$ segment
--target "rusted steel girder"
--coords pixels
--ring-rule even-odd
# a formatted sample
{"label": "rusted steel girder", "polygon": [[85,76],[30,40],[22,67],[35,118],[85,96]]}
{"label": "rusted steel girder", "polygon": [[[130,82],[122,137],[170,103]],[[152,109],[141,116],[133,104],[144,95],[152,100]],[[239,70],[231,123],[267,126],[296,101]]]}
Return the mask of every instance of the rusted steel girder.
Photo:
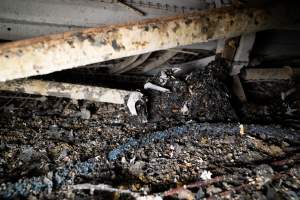
{"label": "rusted steel girder", "polygon": [[131,95],[135,93],[140,93],[138,92],[134,92],[123,90],[106,88],[102,87],[94,86],[90,86],[75,84],[56,82],[51,81],[33,80],[20,80],[16,81],[10,81],[0,84],[0,90],[6,91],[19,92],[31,94],[43,95],[48,96],[62,97],[81,100],[81,99],[86,100],[118,104],[126,104],[125,98],[127,98]]}
{"label": "rusted steel girder", "polygon": [[285,9],[284,5],[289,5],[288,1],[284,1],[285,4],[275,8],[222,8],[195,13],[171,17],[165,17],[138,22],[119,25],[106,26],[98,28],[93,28],[36,38],[4,44],[0,46],[0,81],[4,81],[49,73],[71,68],[118,58],[141,54],[158,50],[166,49],[189,44],[205,42],[222,38],[228,38],[251,32],[255,32],[282,26],[290,23],[294,24],[294,20],[287,17],[292,15],[289,9]]}

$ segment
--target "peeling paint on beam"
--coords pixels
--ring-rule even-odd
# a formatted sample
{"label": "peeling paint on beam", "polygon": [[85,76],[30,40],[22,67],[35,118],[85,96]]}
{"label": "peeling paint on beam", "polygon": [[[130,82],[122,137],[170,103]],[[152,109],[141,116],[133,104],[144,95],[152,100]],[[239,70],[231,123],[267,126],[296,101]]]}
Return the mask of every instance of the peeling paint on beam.
{"label": "peeling paint on beam", "polygon": [[[0,81],[4,81],[44,74],[80,66],[149,52],[197,43],[205,42],[222,38],[228,38],[251,32],[255,32],[281,26],[288,22],[293,24],[293,21],[286,19],[285,12],[278,13],[266,8],[222,8],[172,17],[166,17],[133,23],[100,27],[87,29],[25,40],[0,45]],[[284,10],[283,7],[279,10]]]}
{"label": "peeling paint on beam", "polygon": [[118,104],[125,104],[125,98],[131,94],[138,92],[134,92],[123,90],[113,89],[101,87],[81,85],[77,84],[63,83],[59,82],[36,80],[20,80],[16,81],[10,81],[0,84],[0,90],[6,91],[19,92],[23,93],[40,95],[61,97],[82,100],[80,99],[86,100]]}

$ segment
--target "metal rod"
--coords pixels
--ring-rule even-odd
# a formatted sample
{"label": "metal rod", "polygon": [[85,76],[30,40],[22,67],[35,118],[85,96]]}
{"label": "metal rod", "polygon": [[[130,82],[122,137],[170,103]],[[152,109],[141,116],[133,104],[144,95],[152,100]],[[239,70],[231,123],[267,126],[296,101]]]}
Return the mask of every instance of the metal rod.
{"label": "metal rod", "polygon": [[137,14],[141,16],[145,16],[146,14],[142,11],[139,9],[132,6],[131,5],[119,0],[115,1],[121,6]]}
{"label": "metal rod", "polygon": [[49,73],[62,70],[94,63],[166,49],[184,45],[205,42],[222,38],[229,38],[244,34],[283,26],[288,24],[297,22],[298,11],[295,18],[289,9],[285,9],[285,5],[290,5],[288,1],[284,1],[285,4],[276,9],[272,8],[239,8],[229,7],[170,17],[164,17],[132,23],[99,27],[86,29],[54,35],[46,36],[4,44],[0,45],[0,81],[4,81]]}

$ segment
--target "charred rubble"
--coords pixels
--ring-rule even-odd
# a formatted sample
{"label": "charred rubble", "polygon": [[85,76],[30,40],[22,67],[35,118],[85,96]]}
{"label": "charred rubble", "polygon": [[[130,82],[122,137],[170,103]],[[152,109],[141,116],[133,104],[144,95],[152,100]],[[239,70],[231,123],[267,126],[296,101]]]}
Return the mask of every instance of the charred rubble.
{"label": "charred rubble", "polygon": [[149,117],[151,120],[158,121],[173,119],[177,121],[195,120],[205,122],[211,121],[224,122],[237,121],[237,117],[231,103],[232,97],[225,83],[226,75],[224,78],[224,74],[227,74],[224,66],[217,65],[214,61],[203,69],[194,71],[183,76],[178,76],[171,70],[167,71],[163,71],[148,81],[150,82],[170,90],[166,92],[162,92],[154,90],[147,90],[146,93],[149,99],[148,109],[149,111]]}
{"label": "charred rubble", "polygon": [[[145,97],[136,104],[138,116],[132,116],[126,105],[117,105],[87,101],[80,101],[61,98],[30,95],[26,97],[18,96],[14,93],[2,92],[2,96],[10,97],[10,102],[2,98],[2,113],[0,118],[1,128],[0,196],[5,199],[24,198],[34,199],[38,198],[51,199],[63,198],[80,199],[105,199],[110,198],[141,199],[145,198],[154,199],[187,199],[216,198],[225,199],[236,198],[245,199],[249,198],[262,199],[296,199],[299,194],[299,130],[291,128],[284,123],[280,125],[258,123],[261,117],[269,116],[268,122],[276,122],[280,119],[284,122],[291,120],[287,111],[288,106],[295,106],[296,97],[280,98],[264,106],[278,114],[262,112],[259,107],[248,104],[239,107],[229,86],[230,80],[226,67],[213,62],[204,68],[193,71],[185,75],[176,76],[176,69],[165,70],[152,77],[144,80],[144,86],[149,82],[153,86],[140,88]],[[261,98],[273,96],[294,87],[294,83],[289,83],[270,94],[262,94]],[[247,87],[255,88],[262,86],[248,83]],[[280,103],[277,112],[272,108]],[[259,88],[251,90],[259,94]],[[257,109],[250,112],[251,108]]]}
{"label": "charred rubble", "polygon": [[191,0],[187,1],[161,0],[148,1],[121,0],[39,1],[35,0],[19,1],[1,0],[0,6],[0,199],[77,199],[153,200],[244,199],[300,199],[300,74],[299,3],[295,0],[278,1],[274,0]]}

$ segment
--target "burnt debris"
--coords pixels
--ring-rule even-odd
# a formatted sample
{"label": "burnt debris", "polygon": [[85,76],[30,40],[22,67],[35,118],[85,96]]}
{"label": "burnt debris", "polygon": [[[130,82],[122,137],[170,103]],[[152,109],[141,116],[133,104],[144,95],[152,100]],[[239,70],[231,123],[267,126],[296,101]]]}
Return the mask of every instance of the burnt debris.
{"label": "burnt debris", "polygon": [[179,121],[191,119],[201,121],[236,121],[237,117],[233,108],[231,105],[231,95],[223,79],[226,72],[223,66],[219,66],[214,62],[202,69],[197,70],[180,77],[176,77],[172,70],[163,71],[148,81],[155,84],[156,84],[169,90],[170,92],[159,91],[151,89],[146,92],[149,99],[149,117],[155,121],[169,120],[173,119]]}

